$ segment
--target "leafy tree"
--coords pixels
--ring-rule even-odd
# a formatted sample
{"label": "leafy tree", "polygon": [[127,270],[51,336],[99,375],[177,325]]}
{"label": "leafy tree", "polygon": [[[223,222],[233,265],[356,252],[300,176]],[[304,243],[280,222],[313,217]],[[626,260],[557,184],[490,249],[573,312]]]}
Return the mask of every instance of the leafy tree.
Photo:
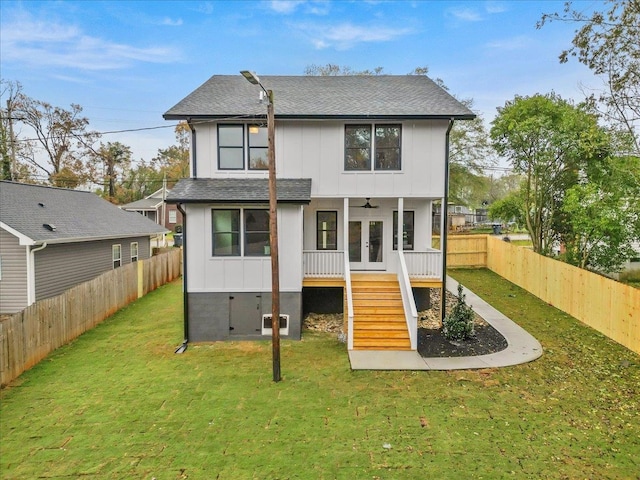
{"label": "leafy tree", "polygon": [[608,0],[609,8],[606,12],[597,11],[589,15],[572,8],[572,2],[567,2],[562,13],[544,14],[536,27],[541,28],[548,22],[559,21],[575,23],[580,26],[575,32],[572,47],[561,52],[559,58],[562,63],[568,62],[570,58],[575,57],[603,80],[603,90],[589,96],[589,100],[594,106],[598,106],[605,119],[612,125],[627,132],[633,146],[632,154],[640,157],[640,0],[628,0],[622,1]]}
{"label": "leafy tree", "polygon": [[510,160],[516,173],[523,173],[522,195],[524,222],[532,240],[534,251],[549,255],[553,243],[561,238],[564,226],[558,221],[566,191],[578,183],[579,176],[588,174],[590,169],[607,157],[611,139],[604,129],[597,125],[597,117],[552,93],[545,95],[538,94],[531,97],[516,97],[498,109],[499,113],[492,123],[491,134],[493,145],[498,154]]}
{"label": "leafy tree", "polygon": [[176,144],[164,149],[159,149],[157,156],[152,159],[152,166],[158,170],[161,174],[167,178],[167,184],[168,188],[172,188],[175,183],[180,179],[189,177],[189,151],[191,130],[186,122],[181,122],[176,125],[175,131],[176,139]]}
{"label": "leafy tree", "polygon": [[492,203],[489,208],[488,215],[492,220],[510,221],[514,221],[518,227],[522,227],[525,223],[524,206],[521,191],[517,190],[510,193]]}
{"label": "leafy tree", "polygon": [[132,156],[131,148],[119,142],[107,142],[107,144],[100,143],[98,150],[92,150],[92,165],[90,165],[92,181],[103,186],[102,194],[112,201],[116,201],[116,183],[119,176],[122,177],[130,168]]}
{"label": "leafy tree", "polygon": [[88,174],[84,160],[91,152],[90,146],[101,136],[96,132],[87,131],[89,120],[81,115],[82,107],[73,103],[70,110],[53,106],[49,103],[33,99],[21,93],[16,98],[16,104],[15,115],[19,123],[27,127],[32,134],[36,137],[25,142],[31,147],[21,152],[24,161],[36,169],[40,173],[46,174],[48,182],[53,185],[74,188],[88,179]]}
{"label": "leafy tree", "polygon": [[618,271],[625,261],[636,255],[632,245],[634,241],[640,241],[640,159],[636,157],[608,159],[594,169],[590,176],[568,190],[562,208],[570,228],[562,238],[566,248],[566,261],[580,267],[607,272]]}

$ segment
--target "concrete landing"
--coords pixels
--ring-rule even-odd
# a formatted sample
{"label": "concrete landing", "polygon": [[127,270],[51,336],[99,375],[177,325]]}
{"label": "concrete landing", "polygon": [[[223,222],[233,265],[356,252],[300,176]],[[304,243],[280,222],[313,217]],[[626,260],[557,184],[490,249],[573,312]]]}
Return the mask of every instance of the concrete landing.
{"label": "concrete landing", "polygon": [[[417,351],[366,351],[352,350],[348,352],[352,370],[447,370],[492,368],[516,365],[532,361],[540,357],[543,351],[541,344],[531,335],[503,314],[499,312],[468,289],[463,288],[467,303],[472,306],[474,311],[504,336],[508,344],[507,348],[500,352],[485,355],[464,357],[422,358]],[[457,296],[458,282],[447,276],[447,290]]]}

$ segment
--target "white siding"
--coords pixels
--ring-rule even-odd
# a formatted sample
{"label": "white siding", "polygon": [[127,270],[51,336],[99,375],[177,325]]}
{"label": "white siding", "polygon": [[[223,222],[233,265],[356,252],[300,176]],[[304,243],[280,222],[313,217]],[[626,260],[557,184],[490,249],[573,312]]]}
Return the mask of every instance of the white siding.
{"label": "white siding", "polygon": [[20,246],[18,238],[12,235],[4,230],[0,229],[0,267],[1,271],[0,286],[0,314],[14,313],[23,310],[27,305],[27,254],[29,246]]}
{"label": "white siding", "polygon": [[[344,122],[334,121],[277,121],[276,132],[276,157],[278,178],[312,178],[312,197],[421,197],[442,198],[444,188],[444,171],[445,137],[448,122],[444,120],[402,122],[402,171],[344,172]],[[263,171],[217,171],[217,130],[216,123],[197,125],[197,176],[201,178],[246,176],[257,178],[266,177],[267,173]]]}
{"label": "white siding", "polygon": [[[270,257],[212,257],[211,209],[214,205],[187,205],[187,233],[186,240],[189,251],[187,260],[188,288],[189,292],[263,292],[271,290],[271,265]],[[278,209],[280,291],[300,292],[302,288],[302,227],[303,217],[301,205],[280,205]],[[240,205],[228,206],[215,205],[215,208],[240,208]]]}

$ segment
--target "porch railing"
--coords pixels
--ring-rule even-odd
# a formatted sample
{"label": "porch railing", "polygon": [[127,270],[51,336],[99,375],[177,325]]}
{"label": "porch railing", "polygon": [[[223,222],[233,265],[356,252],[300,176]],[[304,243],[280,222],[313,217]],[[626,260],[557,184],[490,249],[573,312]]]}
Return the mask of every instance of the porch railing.
{"label": "porch railing", "polygon": [[414,278],[442,279],[442,252],[435,249],[429,249],[426,251],[403,251],[406,266],[409,277]]}
{"label": "porch railing", "polygon": [[345,271],[345,265],[349,264],[344,260],[346,252],[338,250],[308,250],[303,252],[303,261],[304,277],[331,278],[343,278]]}
{"label": "porch railing", "polygon": [[411,350],[417,350],[417,310],[411,287],[411,284],[407,267],[403,250],[398,251],[399,268],[397,274],[398,279],[401,292],[404,309],[410,340]]}

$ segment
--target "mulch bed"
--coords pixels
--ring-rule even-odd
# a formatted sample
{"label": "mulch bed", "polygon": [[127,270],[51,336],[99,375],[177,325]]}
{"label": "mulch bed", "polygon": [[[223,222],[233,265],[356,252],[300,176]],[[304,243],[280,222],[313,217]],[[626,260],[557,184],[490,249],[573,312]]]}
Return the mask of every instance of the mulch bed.
{"label": "mulch bed", "polygon": [[[462,342],[452,342],[445,338],[440,327],[440,292],[436,289],[431,289],[431,309],[419,312],[418,331],[418,353],[424,358],[474,356],[495,353],[507,348],[507,342],[499,332],[476,314],[474,321],[474,337]],[[322,314],[310,313],[304,319],[304,328],[309,330],[325,332],[336,333],[340,341],[346,341],[346,336],[343,331],[343,314]],[[456,303],[456,296],[447,292],[447,312]]]}

